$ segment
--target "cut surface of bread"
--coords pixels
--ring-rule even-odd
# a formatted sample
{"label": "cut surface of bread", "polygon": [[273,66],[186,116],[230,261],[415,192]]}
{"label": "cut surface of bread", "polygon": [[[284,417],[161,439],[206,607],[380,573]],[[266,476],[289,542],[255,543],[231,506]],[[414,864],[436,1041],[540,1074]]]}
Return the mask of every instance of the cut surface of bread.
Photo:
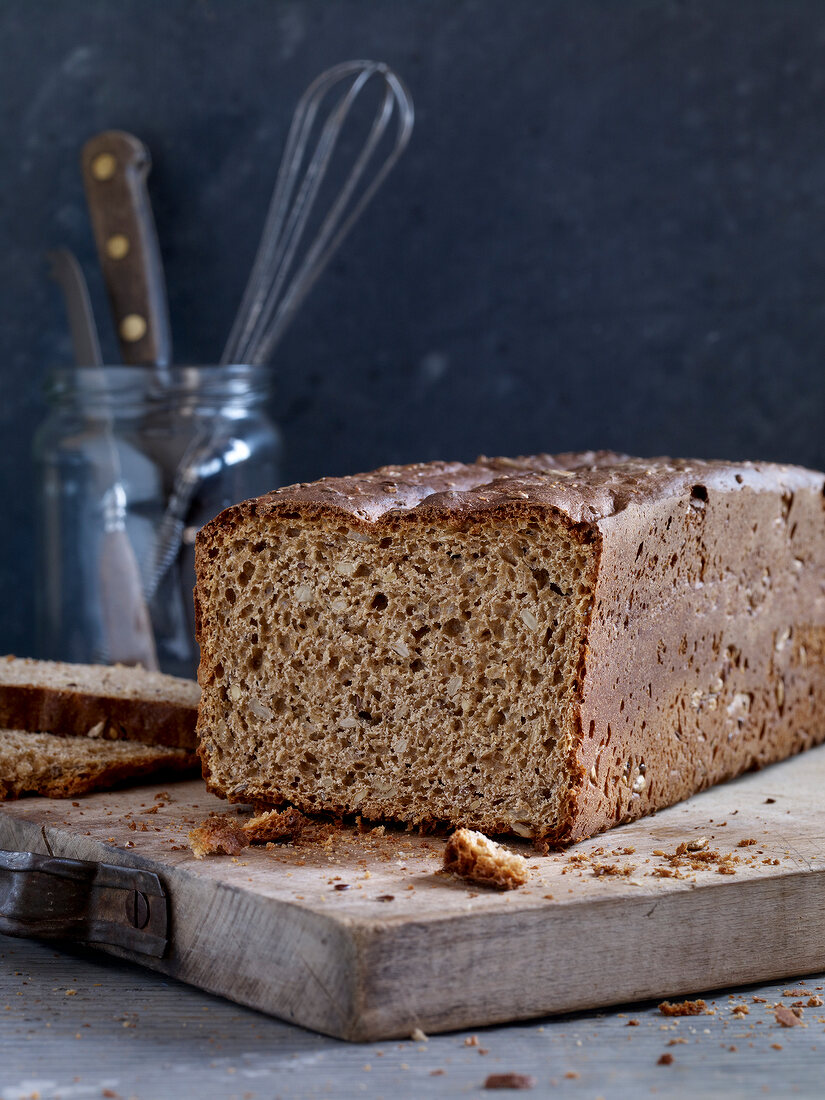
{"label": "cut surface of bread", "polygon": [[433,821],[566,842],[638,816],[825,739],[825,517],[822,474],[770,464],[638,459],[592,453],[383,468],[370,474],[292,486],[228,509],[204,528],[198,538],[196,606],[201,657],[200,751],[208,784],[224,797],[419,823]]}
{"label": "cut surface of bread", "polygon": [[68,797],[111,786],[122,781],[143,777],[162,771],[190,771],[197,759],[190,751],[149,746],[133,742],[97,740],[86,737],[58,736],[48,733],[3,729],[0,733],[0,799],[13,799],[30,793],[52,797]]}
{"label": "cut surface of bread", "polygon": [[85,735],[113,740],[122,739],[186,749],[194,749],[199,688],[195,682],[137,668],[118,666],[79,665],[6,656],[0,658],[0,726],[37,732],[45,730],[58,735]]}

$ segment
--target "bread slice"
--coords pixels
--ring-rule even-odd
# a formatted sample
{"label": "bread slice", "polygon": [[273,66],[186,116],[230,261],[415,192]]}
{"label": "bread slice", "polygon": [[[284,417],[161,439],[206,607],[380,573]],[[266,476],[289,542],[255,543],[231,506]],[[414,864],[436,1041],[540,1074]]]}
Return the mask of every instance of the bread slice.
{"label": "bread slice", "polygon": [[133,742],[100,740],[75,736],[59,736],[48,733],[3,729],[0,733],[0,799],[14,799],[27,794],[37,794],[56,798],[74,796],[159,772],[180,772],[191,770],[198,759],[187,750],[149,746]]}
{"label": "bread slice", "polygon": [[198,536],[196,610],[201,656],[200,752],[210,788],[232,800],[287,801],[303,809],[464,826],[568,843],[825,740],[825,476],[795,467],[672,460],[590,453],[383,468],[370,474],[289,487],[223,511]]}
{"label": "bread slice", "polygon": [[199,688],[195,682],[133,667],[68,664],[7,656],[0,658],[0,727],[65,735],[93,735],[113,740],[121,739],[190,750],[194,749]]}

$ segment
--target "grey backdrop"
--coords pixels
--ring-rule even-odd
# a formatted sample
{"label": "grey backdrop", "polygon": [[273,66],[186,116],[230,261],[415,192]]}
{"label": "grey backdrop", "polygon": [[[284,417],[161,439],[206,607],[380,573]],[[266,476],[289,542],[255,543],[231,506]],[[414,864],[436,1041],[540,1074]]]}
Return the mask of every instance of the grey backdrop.
{"label": "grey backdrop", "polygon": [[401,164],[306,305],[277,354],[279,394],[275,411],[286,433],[286,480],[364,469],[384,462],[606,446],[646,454],[771,458],[825,466],[822,423],[825,321],[825,4],[815,0],[0,0],[0,331],[2,335],[2,540],[0,544],[0,651],[33,651],[33,543],[31,435],[44,414],[41,386],[49,365],[70,361],[68,335],[57,291],[46,279],[43,252],[67,244],[85,263],[101,318],[105,308],[77,167],[79,145],[95,131],[120,126],[141,135],[155,154],[151,188],[164,253],[178,361],[210,361],[219,354],[250,264],[294,103],[309,79],[336,61],[358,56],[385,58],[407,79],[418,107],[415,136]]}

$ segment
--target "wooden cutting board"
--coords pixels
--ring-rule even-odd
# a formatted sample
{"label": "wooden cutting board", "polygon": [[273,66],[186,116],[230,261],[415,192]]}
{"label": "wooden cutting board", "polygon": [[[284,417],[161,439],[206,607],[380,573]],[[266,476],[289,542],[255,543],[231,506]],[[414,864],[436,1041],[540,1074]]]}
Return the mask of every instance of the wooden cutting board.
{"label": "wooden cutting board", "polygon": [[[350,1040],[371,1040],[487,1024],[650,998],[670,998],[726,986],[825,970],[825,939],[821,915],[825,906],[825,751],[824,747],[695,797],[659,814],[546,857],[533,854],[527,842],[513,845],[529,857],[530,883],[503,895],[439,874],[444,841],[387,829],[384,834],[328,826],[295,843],[196,861],[185,843],[188,829],[225,805],[206,793],[198,780],[157,787],[143,787],[62,801],[26,799],[0,807],[0,847],[139,868],[159,874],[170,901],[170,943],[164,958],[149,959],[110,949],[194,985],[301,1025]],[[696,854],[669,860],[681,842],[709,843]]]}

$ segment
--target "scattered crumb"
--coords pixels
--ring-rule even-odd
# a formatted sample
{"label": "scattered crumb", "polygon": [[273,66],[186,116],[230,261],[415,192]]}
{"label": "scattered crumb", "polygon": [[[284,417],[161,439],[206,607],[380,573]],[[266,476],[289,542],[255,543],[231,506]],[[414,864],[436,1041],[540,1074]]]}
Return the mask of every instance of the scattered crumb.
{"label": "scattered crumb", "polygon": [[296,809],[288,808],[283,811],[266,809],[243,822],[228,815],[216,815],[207,819],[188,833],[191,850],[197,859],[213,854],[239,855],[247,846],[261,844],[270,844],[276,841],[293,840],[300,835],[308,823],[308,819]]}
{"label": "scattered crumb", "polygon": [[806,1003],[808,1007],[817,1007],[822,1006],[824,1002],[822,997],[818,995],[813,995],[808,999]]}
{"label": "scattered crumb", "polygon": [[484,1083],[484,1089],[532,1089],[536,1083],[536,1079],[529,1075],[514,1073],[505,1073],[501,1074],[492,1074],[487,1077]]}
{"label": "scattered crumb", "polygon": [[[525,884],[528,878],[527,865],[525,859],[476,831],[460,828],[449,839],[444,851],[444,869],[468,880],[481,883],[505,890],[513,889]],[[489,1087],[528,1087],[524,1086],[484,1086]]]}
{"label": "scattered crumb", "polygon": [[430,1076],[440,1076],[445,1074],[445,1070],[442,1068],[438,1068],[430,1071]]}
{"label": "scattered crumb", "polygon": [[667,1001],[660,1003],[658,1007],[661,1014],[670,1017],[695,1016],[703,1014],[707,1012],[707,1005],[704,999],[699,999],[695,1000],[688,1000],[678,1003],[672,1003]]}
{"label": "scattered crumb", "polygon": [[419,1042],[425,1042],[428,1040],[428,1036],[419,1028],[416,1028],[412,1030],[410,1038],[414,1041]]}
{"label": "scattered crumb", "polygon": [[685,848],[686,852],[698,852],[708,847],[708,838],[703,836],[690,841],[686,842]]}
{"label": "scattered crumb", "polygon": [[248,838],[248,844],[262,844],[268,842],[283,841],[288,840],[293,841],[300,836],[309,823],[308,819],[297,809],[290,807],[282,811],[272,810],[265,810],[242,824],[243,829]]}
{"label": "scattered crumb", "polygon": [[657,1062],[658,1065],[669,1065],[673,1063],[674,1059],[672,1054],[666,1052],[662,1054],[659,1058]]}
{"label": "scattered crumb", "polygon": [[741,1018],[749,1014],[749,1007],[744,1002],[733,1006],[732,1011],[733,1015]]}
{"label": "scattered crumb", "polygon": [[681,1037],[670,1039],[666,1045],[670,1046],[686,1044],[688,1043],[688,1039]]}
{"label": "scattered crumb", "polygon": [[622,876],[629,877],[636,870],[635,865],[629,864],[622,865],[614,863],[609,864],[593,863],[591,867],[593,875],[598,877],[605,876]]}
{"label": "scattered crumb", "polygon": [[571,1080],[580,1078],[580,1074],[576,1071],[569,1071],[564,1074],[566,1079],[571,1079]]}
{"label": "scattered crumb", "polygon": [[238,855],[248,846],[249,841],[241,825],[236,820],[225,815],[219,815],[208,819],[190,831],[188,837],[190,846],[196,859],[202,859],[208,855],[217,854]]}
{"label": "scattered crumb", "polygon": [[778,1005],[775,1009],[774,1013],[776,1021],[780,1026],[787,1028],[799,1025],[801,1022],[800,1018],[790,1009],[782,1005]]}
{"label": "scattered crumb", "polygon": [[758,842],[755,838],[747,838],[739,841],[737,846],[741,848],[742,847],[746,847],[754,845]]}
{"label": "scattered crumb", "polygon": [[464,1039],[464,1045],[470,1047],[476,1047],[479,1045],[478,1036],[474,1034],[469,1036]]}
{"label": "scattered crumb", "polygon": [[625,1026],[630,1027],[640,1026],[640,1021],[637,1019],[629,1019]]}
{"label": "scattered crumb", "polygon": [[783,1045],[779,1043],[772,1043],[771,1045],[772,1049],[778,1050],[782,1050],[783,1049]]}

